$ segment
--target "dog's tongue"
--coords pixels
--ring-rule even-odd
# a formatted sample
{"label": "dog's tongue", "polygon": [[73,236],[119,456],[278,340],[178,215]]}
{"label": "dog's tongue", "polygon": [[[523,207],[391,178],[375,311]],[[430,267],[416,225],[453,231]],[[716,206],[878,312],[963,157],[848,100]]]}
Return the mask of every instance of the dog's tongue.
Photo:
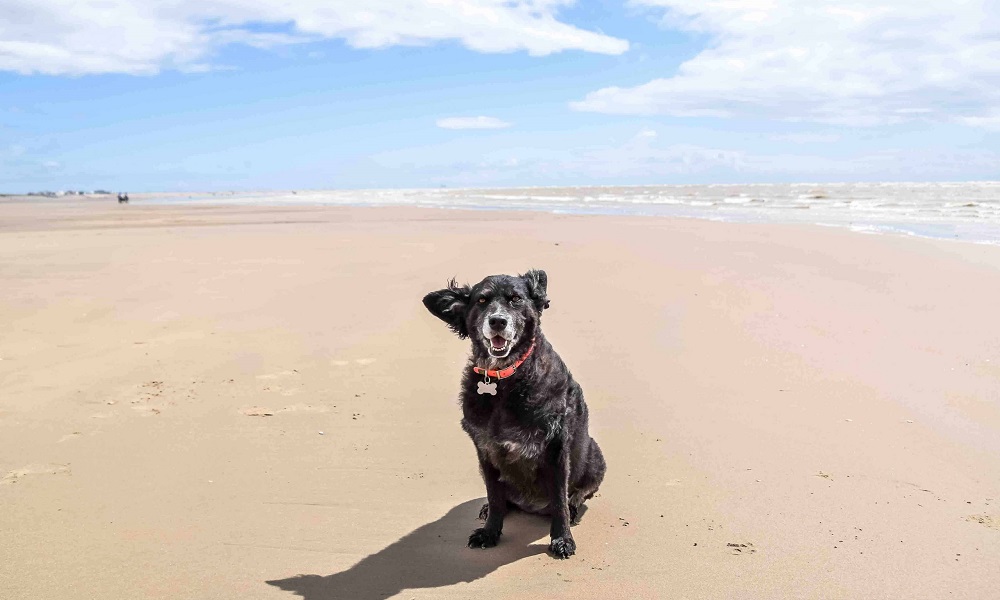
{"label": "dog's tongue", "polygon": [[499,349],[503,348],[506,342],[505,338],[501,336],[495,336],[491,338],[491,342],[494,348]]}

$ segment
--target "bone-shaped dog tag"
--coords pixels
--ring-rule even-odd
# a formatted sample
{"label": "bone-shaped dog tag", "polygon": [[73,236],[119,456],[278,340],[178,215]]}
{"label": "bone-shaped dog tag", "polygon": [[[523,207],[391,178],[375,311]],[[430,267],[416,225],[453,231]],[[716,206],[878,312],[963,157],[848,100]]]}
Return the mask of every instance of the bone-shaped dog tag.
{"label": "bone-shaped dog tag", "polygon": [[497,386],[496,382],[492,383],[478,382],[477,394],[481,395],[488,394],[496,396],[497,392]]}

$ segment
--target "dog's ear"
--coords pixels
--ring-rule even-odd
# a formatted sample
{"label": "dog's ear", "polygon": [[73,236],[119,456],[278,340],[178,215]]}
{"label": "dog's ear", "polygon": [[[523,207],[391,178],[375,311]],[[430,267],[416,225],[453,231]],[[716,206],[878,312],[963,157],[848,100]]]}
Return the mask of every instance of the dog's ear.
{"label": "dog's ear", "polygon": [[549,308],[549,300],[547,296],[547,274],[542,270],[532,269],[520,277],[526,282],[529,292],[538,312],[542,312],[543,309]]}
{"label": "dog's ear", "polygon": [[451,330],[463,339],[467,337],[466,315],[472,290],[468,285],[459,286],[453,278],[448,284],[447,288],[427,294],[423,299],[423,304],[431,313],[446,323]]}

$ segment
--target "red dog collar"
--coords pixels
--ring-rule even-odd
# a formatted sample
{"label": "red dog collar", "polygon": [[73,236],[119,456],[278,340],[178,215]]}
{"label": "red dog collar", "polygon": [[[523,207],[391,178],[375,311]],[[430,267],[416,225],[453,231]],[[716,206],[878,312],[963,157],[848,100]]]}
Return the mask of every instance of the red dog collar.
{"label": "red dog collar", "polygon": [[477,367],[473,367],[474,372],[478,374],[485,374],[486,378],[494,377],[498,379],[504,379],[513,375],[516,370],[533,352],[535,341],[532,339],[532,344],[524,355],[515,363],[509,367],[501,370],[488,370]]}

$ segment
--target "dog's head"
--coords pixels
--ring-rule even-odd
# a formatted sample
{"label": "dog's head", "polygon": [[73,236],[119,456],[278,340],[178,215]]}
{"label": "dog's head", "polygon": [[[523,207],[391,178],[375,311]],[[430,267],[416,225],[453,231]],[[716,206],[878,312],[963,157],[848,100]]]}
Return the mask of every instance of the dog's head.
{"label": "dog's head", "polygon": [[537,329],[542,311],[550,305],[547,296],[547,277],[545,271],[532,270],[520,276],[496,275],[487,277],[474,286],[460,286],[452,279],[447,288],[427,294],[423,299],[424,304],[430,312],[442,320],[461,338],[471,337],[474,357],[500,362],[518,357],[529,347]]}

